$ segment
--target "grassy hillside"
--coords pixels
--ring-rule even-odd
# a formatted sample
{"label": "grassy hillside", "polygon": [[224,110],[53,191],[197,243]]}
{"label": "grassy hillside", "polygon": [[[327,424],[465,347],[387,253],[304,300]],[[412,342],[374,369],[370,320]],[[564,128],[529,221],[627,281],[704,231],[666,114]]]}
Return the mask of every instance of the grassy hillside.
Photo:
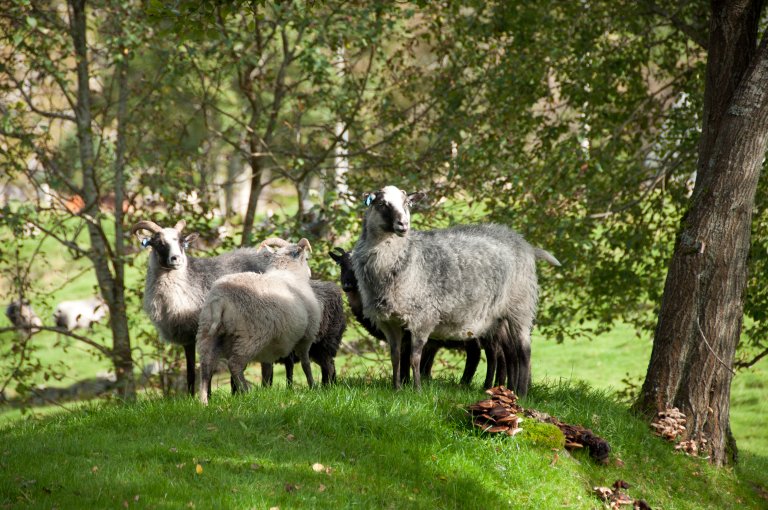
{"label": "grassy hillside", "polygon": [[673,453],[671,446],[648,434],[647,426],[602,392],[564,384],[536,385],[524,405],[550,412],[567,421],[587,425],[610,442],[613,449],[609,466],[596,465],[583,451],[571,454],[532,442],[534,425],[523,421],[524,432],[514,437],[488,437],[472,429],[461,407],[484,397],[480,390],[462,388],[447,380],[434,381],[419,394],[408,389],[395,393],[385,383],[351,379],[333,388],[258,390],[236,399],[219,390],[208,409],[188,398],[162,400],[149,397],[131,405],[109,404],[8,427],[0,432],[0,508],[103,508],[107,507],[168,508],[596,508],[602,505],[591,492],[594,485],[609,486],[619,478],[630,483],[629,495],[646,500],[653,508],[759,508],[767,503],[753,488],[751,481],[766,483],[767,460],[754,458],[734,471],[713,469],[704,461]]}
{"label": "grassy hillside", "polygon": [[[768,439],[763,420],[768,414],[768,366],[765,361],[737,375],[732,388],[732,425],[742,456],[737,469],[713,470],[704,461],[673,454],[671,446],[650,435],[646,424],[629,415],[615,393],[630,394],[644,375],[651,347],[649,338],[638,338],[630,327],[621,325],[593,340],[570,340],[560,345],[535,336],[533,357],[534,389],[523,405],[555,414],[565,421],[585,425],[606,438],[614,449],[611,466],[597,466],[583,453],[570,454],[534,443],[531,424],[523,424],[525,432],[513,438],[488,438],[471,429],[461,407],[485,397],[479,388],[485,368],[481,363],[472,390],[456,386],[464,357],[443,351],[435,364],[436,381],[417,394],[409,389],[396,393],[387,386],[388,360],[384,349],[361,356],[346,354],[336,360],[342,384],[309,392],[298,375],[296,390],[287,390],[279,368],[273,390],[258,390],[242,398],[231,398],[220,388],[208,410],[188,398],[164,400],[145,394],[137,404],[75,404],[32,410],[40,419],[19,420],[19,411],[0,407],[0,507],[66,508],[132,506],[146,508],[272,508],[497,508],[601,508],[601,503],[591,494],[593,485],[609,486],[619,478],[631,483],[630,495],[644,499],[654,508],[768,508]],[[94,358],[87,350],[50,332],[34,336],[32,358],[56,369],[63,379],[45,381],[40,373],[37,382],[61,387],[112,368],[106,360]],[[66,270],[53,258],[35,276],[48,293],[37,310],[46,321],[58,299],[76,299],[93,293],[93,274]],[[142,286],[145,253],[129,269],[129,286]],[[147,329],[147,321],[134,302],[131,333]],[[9,348],[13,333],[0,336],[0,356]],[[152,348],[142,348],[145,357],[137,357],[139,366],[152,360]],[[104,325],[89,335],[108,338]],[[258,381],[258,367],[251,366],[247,377]],[[350,328],[346,340],[355,341],[360,333]]]}

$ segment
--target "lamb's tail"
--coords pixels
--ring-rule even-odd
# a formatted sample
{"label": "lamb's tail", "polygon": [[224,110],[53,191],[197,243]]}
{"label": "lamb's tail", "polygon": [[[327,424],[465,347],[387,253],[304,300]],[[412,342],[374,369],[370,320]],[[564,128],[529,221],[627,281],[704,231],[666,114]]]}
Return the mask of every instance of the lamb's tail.
{"label": "lamb's tail", "polygon": [[197,348],[200,358],[213,362],[218,356],[220,345],[219,336],[224,310],[224,303],[219,299],[213,298],[204,305],[199,318],[199,325],[197,339]]}
{"label": "lamb's tail", "polygon": [[540,248],[535,248],[535,254],[536,258],[541,259],[546,261],[550,264],[557,267],[561,266],[561,264],[552,254],[545,250]]}

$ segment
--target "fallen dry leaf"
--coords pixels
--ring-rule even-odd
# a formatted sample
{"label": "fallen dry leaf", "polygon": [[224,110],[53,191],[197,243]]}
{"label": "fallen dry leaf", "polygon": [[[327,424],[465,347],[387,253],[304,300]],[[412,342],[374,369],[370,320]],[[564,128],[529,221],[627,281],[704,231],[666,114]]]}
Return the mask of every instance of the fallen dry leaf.
{"label": "fallen dry leaf", "polygon": [[91,472],[94,474],[98,472],[99,468],[99,467],[95,465],[91,468]]}
{"label": "fallen dry leaf", "polygon": [[319,463],[316,463],[312,465],[312,469],[317,473],[320,473],[324,471],[326,467]]}
{"label": "fallen dry leaf", "polygon": [[252,470],[257,471],[262,469],[264,467],[260,464],[256,463],[251,463],[250,468]]}
{"label": "fallen dry leaf", "polygon": [[286,483],[284,487],[285,491],[290,493],[295,491],[299,489],[301,487],[298,485],[293,484],[289,483]]}
{"label": "fallen dry leaf", "polygon": [[322,492],[321,493],[326,491],[326,486],[324,484],[320,484],[318,488],[318,492]]}

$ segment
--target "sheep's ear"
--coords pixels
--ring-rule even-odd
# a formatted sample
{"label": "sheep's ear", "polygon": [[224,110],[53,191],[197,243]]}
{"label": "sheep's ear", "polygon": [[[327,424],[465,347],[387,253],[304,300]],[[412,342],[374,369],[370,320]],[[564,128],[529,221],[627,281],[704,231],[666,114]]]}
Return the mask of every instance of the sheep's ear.
{"label": "sheep's ear", "polygon": [[345,254],[345,251],[339,247],[335,248],[331,251],[329,251],[329,255],[336,263],[340,265],[342,261]]}
{"label": "sheep's ear", "polygon": [[179,220],[174,227],[175,230],[180,233],[182,232],[186,225],[186,221],[182,219],[183,220]]}
{"label": "sheep's ear", "polygon": [[198,233],[191,233],[183,238],[184,249],[185,248],[186,250],[194,241],[198,239],[199,235]]}
{"label": "sheep's ear", "polygon": [[408,205],[410,206],[421,201],[422,200],[427,197],[426,193],[422,192],[415,192],[407,195]]}

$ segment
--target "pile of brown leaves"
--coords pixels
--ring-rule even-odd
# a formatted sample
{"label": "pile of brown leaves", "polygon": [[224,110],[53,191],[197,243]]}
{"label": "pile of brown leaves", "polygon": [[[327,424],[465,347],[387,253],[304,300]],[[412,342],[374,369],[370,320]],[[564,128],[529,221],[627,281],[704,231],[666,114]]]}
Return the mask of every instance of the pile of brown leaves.
{"label": "pile of brown leaves", "polygon": [[659,412],[650,425],[655,434],[670,442],[676,442],[675,449],[691,456],[699,456],[699,454],[706,453],[708,448],[708,442],[706,438],[694,439],[683,439],[686,435],[686,426],[687,420],[685,415],[676,408],[670,408]]}
{"label": "pile of brown leaves", "polygon": [[522,431],[520,424],[520,415],[524,412],[525,416],[541,422],[550,423],[560,428],[566,439],[565,447],[570,450],[586,447],[594,459],[603,464],[608,462],[610,447],[606,441],[596,435],[590,430],[578,425],[572,425],[561,422],[557,418],[536,410],[531,409],[525,410],[517,404],[517,397],[514,392],[502,386],[498,386],[485,391],[492,397],[471,405],[467,408],[472,417],[474,425],[489,433],[505,433],[512,436]]}
{"label": "pile of brown leaves", "polygon": [[611,488],[605,487],[594,487],[593,490],[597,496],[607,504],[609,508],[613,510],[618,509],[622,506],[632,506],[633,510],[651,510],[651,508],[643,499],[637,500],[631,497],[621,490],[629,488],[629,484],[622,480],[617,480]]}
{"label": "pile of brown leaves", "polygon": [[516,404],[517,398],[514,392],[502,386],[498,386],[485,391],[492,398],[477,402],[467,407],[468,411],[473,418],[473,424],[485,432],[494,433],[504,433],[512,437],[523,430],[519,426],[521,419],[518,414],[522,412],[522,408]]}
{"label": "pile of brown leaves", "polygon": [[686,430],[686,416],[676,408],[670,408],[659,412],[650,425],[655,434],[669,441],[675,441],[677,437],[685,434]]}

